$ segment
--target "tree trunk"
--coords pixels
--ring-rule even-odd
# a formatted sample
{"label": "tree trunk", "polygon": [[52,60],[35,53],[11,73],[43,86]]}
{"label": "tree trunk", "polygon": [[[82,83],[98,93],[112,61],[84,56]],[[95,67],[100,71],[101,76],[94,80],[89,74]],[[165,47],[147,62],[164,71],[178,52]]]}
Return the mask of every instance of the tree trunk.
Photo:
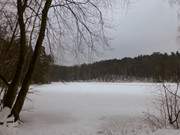
{"label": "tree trunk", "polygon": [[30,85],[33,72],[35,68],[36,63],[40,54],[41,49],[45,34],[46,27],[47,21],[48,12],[51,4],[52,0],[46,0],[46,2],[42,12],[42,18],[40,30],[38,36],[38,37],[35,48],[30,64],[28,70],[22,83],[22,86],[19,93],[14,106],[11,113],[13,116],[14,114],[15,120],[17,120],[19,119],[19,115],[21,111],[27,94],[29,89],[29,85]]}
{"label": "tree trunk", "polygon": [[25,54],[26,40],[26,36],[25,25],[24,21],[23,16],[25,9],[25,7],[27,0],[25,0],[24,5],[22,4],[21,0],[17,0],[18,19],[18,21],[20,29],[20,51],[19,58],[16,71],[15,76],[14,76],[12,81],[10,85],[9,84],[7,92],[3,100],[4,101],[3,106],[6,107],[12,108],[13,105],[16,97],[16,94],[18,90],[19,82],[20,84],[23,68],[23,67],[25,59]]}

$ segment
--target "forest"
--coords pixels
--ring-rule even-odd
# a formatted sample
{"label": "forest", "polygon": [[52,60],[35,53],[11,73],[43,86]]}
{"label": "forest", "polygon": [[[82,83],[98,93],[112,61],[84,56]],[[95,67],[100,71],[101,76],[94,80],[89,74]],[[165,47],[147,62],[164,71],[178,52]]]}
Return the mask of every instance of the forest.
{"label": "forest", "polygon": [[[72,66],[63,66],[55,64],[51,55],[46,54],[44,46],[41,49],[41,54],[38,60],[32,79],[32,83],[37,84],[41,84],[53,82],[63,81],[67,82],[74,81],[102,81],[106,82],[123,81],[138,81],[157,82],[161,82],[165,81],[172,82],[178,82],[180,78],[180,52],[173,52],[169,54],[165,53],[155,52],[150,55],[140,55],[134,58],[126,57],[121,59],[117,59],[105,60],[89,64],[84,64]],[[0,74],[7,77],[4,79],[9,80],[14,76],[14,72],[16,65],[19,53],[18,52],[19,47],[18,45],[18,41],[16,41],[14,46],[9,46],[8,42],[1,39],[0,54]],[[30,58],[27,58],[24,68],[22,76],[27,72],[26,67],[28,65]],[[32,50],[31,46],[27,50],[31,57]],[[10,52],[5,54],[2,52]],[[6,50],[10,49],[10,51]]]}
{"label": "forest", "polygon": [[[2,38],[0,38],[0,74],[1,76],[5,76],[4,80],[7,80],[7,84],[11,80],[15,73],[16,68],[19,55],[20,55],[19,50],[19,42],[18,40],[13,42],[13,46],[9,41],[7,41]],[[50,66],[53,62],[53,57],[50,55],[46,54],[45,49],[44,47],[41,47],[41,51],[40,56],[38,59],[38,60],[32,79],[32,83],[36,84],[39,83],[48,83],[49,78],[48,75]],[[22,76],[25,76],[26,71],[27,73],[27,68],[25,68],[29,65],[30,57],[31,56],[32,56],[33,51],[32,47],[28,47],[27,45],[27,51],[26,53],[28,54],[26,60],[23,70]],[[3,85],[4,84],[2,80],[1,79],[0,84]],[[22,80],[21,81],[22,83]]]}
{"label": "forest", "polygon": [[134,58],[127,57],[122,59],[118,59],[106,60],[101,61],[90,64],[85,64],[73,66],[66,66],[52,65],[50,66],[49,77],[49,81],[94,81],[106,81],[104,82],[113,81],[140,81],[161,82],[165,81],[170,82],[178,82],[180,78],[180,54],[177,50],[177,52],[173,52],[170,54],[165,53],[155,52],[151,55],[140,55]]}

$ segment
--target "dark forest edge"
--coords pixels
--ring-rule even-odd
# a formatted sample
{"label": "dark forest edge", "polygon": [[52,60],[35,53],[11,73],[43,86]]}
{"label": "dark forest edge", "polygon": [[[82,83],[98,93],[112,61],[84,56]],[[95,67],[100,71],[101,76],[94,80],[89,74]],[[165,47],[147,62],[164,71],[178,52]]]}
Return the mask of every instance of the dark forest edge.
{"label": "dark forest edge", "polygon": [[[1,75],[9,82],[11,81],[15,74],[15,72],[19,55],[20,55],[19,48],[20,48],[18,40],[11,43],[5,40],[1,39],[0,40],[0,75]],[[54,64],[53,63],[53,57],[45,52],[45,48],[43,47],[41,47],[40,55],[38,59],[36,67],[32,77],[32,83],[36,84],[39,83],[48,83],[49,81],[49,77],[50,65]],[[33,51],[32,47],[30,47],[26,46],[26,60],[24,64],[22,76],[23,79],[26,73],[27,73],[27,68],[32,56],[33,52]],[[0,80],[0,84],[2,85],[4,84],[2,80]],[[20,82],[22,83],[22,79]]]}
{"label": "dark forest edge", "polygon": [[127,57],[122,59],[117,59],[105,60],[97,62],[90,64],[85,64],[73,66],[67,66],[51,65],[50,68],[49,74],[48,76],[50,77],[48,81],[51,82],[63,81],[67,82],[74,81],[100,81],[107,82],[128,81],[126,82],[132,81],[153,82],[164,82],[162,81],[171,82],[179,82],[180,78],[180,54],[177,50],[177,52],[173,52],[170,54],[165,53],[155,52],[151,55],[140,55],[136,57],[132,58]]}
{"label": "dark forest edge", "polygon": [[[63,66],[54,64],[53,57],[45,52],[45,48],[42,46],[40,57],[38,60],[32,79],[32,83],[37,84],[43,84],[53,82],[57,82],[61,81],[65,82],[80,81],[91,81],[112,82],[125,81],[129,82],[131,81],[154,82],[160,82],[164,81],[171,82],[178,82],[180,79],[180,52],[172,52],[171,54],[156,52],[150,55],[140,55],[136,57],[132,58],[127,57],[122,59],[117,59],[105,60],[97,62],[90,64],[84,64],[72,66]],[[14,72],[19,54],[18,50],[19,46],[18,45],[18,41],[14,42],[15,46],[9,46],[9,43],[7,41],[1,40],[0,53],[0,74],[4,76],[6,80],[10,81],[13,76],[14,76]],[[29,62],[27,62],[31,59],[27,57],[22,76],[26,74],[26,67]],[[27,53],[30,53],[26,56],[31,56],[33,49],[29,47]],[[0,84],[4,84],[1,81]]]}

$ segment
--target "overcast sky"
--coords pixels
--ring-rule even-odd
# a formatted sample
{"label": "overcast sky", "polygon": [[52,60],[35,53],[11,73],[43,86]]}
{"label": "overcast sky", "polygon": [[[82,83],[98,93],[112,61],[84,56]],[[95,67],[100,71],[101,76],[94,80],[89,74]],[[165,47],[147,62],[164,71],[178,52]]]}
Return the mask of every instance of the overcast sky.
{"label": "overcast sky", "polygon": [[[142,54],[150,54],[154,52],[167,52],[176,51],[180,48],[180,44],[178,45],[177,39],[178,33],[177,28],[178,30],[178,20],[177,15],[177,11],[176,7],[170,6],[167,0],[137,0],[130,4],[128,8],[122,8],[121,2],[118,2],[122,0],[116,0],[116,2],[112,4],[111,8],[107,9],[103,12],[106,17],[105,18],[107,25],[113,27],[107,31],[107,35],[111,37],[110,45],[111,49],[103,50],[103,54],[98,57],[94,57],[93,61],[108,59],[128,57],[133,57]],[[75,64],[79,62],[83,62],[83,60],[76,60],[71,57],[68,62],[63,63],[70,65]]]}

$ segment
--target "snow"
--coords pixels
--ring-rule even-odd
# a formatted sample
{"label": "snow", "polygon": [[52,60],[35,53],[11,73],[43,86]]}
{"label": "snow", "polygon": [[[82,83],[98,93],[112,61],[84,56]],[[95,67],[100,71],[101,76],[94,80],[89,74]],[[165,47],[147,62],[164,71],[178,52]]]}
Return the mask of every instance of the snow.
{"label": "snow", "polygon": [[22,113],[21,117],[25,124],[19,126],[15,128],[11,127],[6,128],[5,126],[0,126],[0,135],[68,135],[167,135],[164,133],[168,132],[168,135],[176,135],[180,134],[178,130],[159,130],[153,133],[149,127],[143,123],[143,112],[147,111],[148,107],[147,107],[151,99],[152,91],[158,88],[157,84],[147,83],[87,83],[80,82],[76,83],[54,83],[46,85],[33,85],[31,89],[36,93],[29,95]]}
{"label": "snow", "polygon": [[160,129],[162,130],[159,130],[152,135],[180,135],[180,130],[164,129]]}
{"label": "snow", "polygon": [[12,110],[8,107],[3,108],[0,112],[0,122],[6,122],[7,117],[10,115],[11,111]]}

